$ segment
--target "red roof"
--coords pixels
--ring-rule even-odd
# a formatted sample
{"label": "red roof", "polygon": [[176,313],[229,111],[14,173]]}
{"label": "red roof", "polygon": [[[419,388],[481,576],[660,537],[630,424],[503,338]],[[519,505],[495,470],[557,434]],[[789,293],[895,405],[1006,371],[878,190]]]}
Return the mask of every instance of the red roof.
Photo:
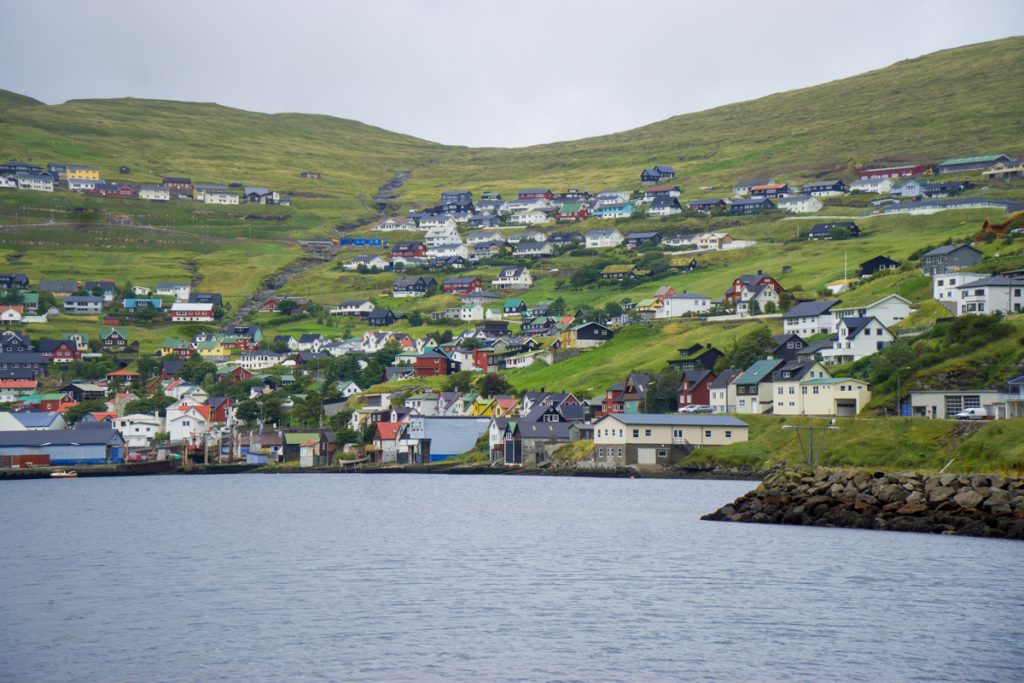
{"label": "red roof", "polygon": [[775,183],[771,184],[759,185],[751,187],[751,190],[775,189],[779,189],[785,187],[785,183]]}
{"label": "red roof", "polygon": [[20,313],[24,312],[23,306],[19,305],[15,305],[11,306],[0,306],[0,312],[4,312],[8,310],[14,310]]}
{"label": "red roof", "polygon": [[107,377],[135,377],[140,376],[139,373],[122,369],[108,373],[107,372]]}
{"label": "red roof", "polygon": [[397,422],[378,422],[376,427],[377,435],[379,439],[394,440],[397,436],[401,426],[401,424]]}
{"label": "red roof", "polygon": [[97,421],[102,421],[107,418],[113,419],[118,417],[117,412],[107,411],[96,411],[88,413],[97,419]]}
{"label": "red roof", "polygon": [[38,384],[36,380],[2,379],[4,380],[0,380],[0,388],[11,389],[34,389]]}

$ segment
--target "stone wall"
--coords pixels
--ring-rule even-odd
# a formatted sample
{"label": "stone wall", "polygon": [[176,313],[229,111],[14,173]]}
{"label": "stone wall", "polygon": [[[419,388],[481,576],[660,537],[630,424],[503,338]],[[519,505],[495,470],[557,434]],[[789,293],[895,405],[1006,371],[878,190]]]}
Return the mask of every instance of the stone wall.
{"label": "stone wall", "polygon": [[705,520],[804,525],[967,535],[1000,538],[1024,539],[1024,479],[987,475],[942,475],[894,474],[859,472],[835,472],[819,469],[814,472],[787,470],[771,475],[756,489],[703,518]]}

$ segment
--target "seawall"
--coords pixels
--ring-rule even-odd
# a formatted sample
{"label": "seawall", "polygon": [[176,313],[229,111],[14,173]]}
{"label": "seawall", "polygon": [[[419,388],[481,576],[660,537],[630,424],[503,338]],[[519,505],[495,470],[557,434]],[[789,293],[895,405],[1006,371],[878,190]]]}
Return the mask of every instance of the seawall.
{"label": "seawall", "polygon": [[787,470],[770,475],[755,489],[716,511],[704,516],[703,520],[834,527],[951,534],[1024,540],[1024,479],[987,475],[945,475],[894,474],[859,472],[835,472],[819,469],[814,472]]}

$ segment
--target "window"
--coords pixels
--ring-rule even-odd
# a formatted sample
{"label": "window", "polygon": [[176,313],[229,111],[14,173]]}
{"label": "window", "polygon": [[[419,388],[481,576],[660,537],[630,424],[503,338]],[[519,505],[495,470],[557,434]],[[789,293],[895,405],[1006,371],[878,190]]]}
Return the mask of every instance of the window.
{"label": "window", "polygon": [[705,430],[705,434],[704,432],[706,438],[711,438],[712,434],[712,431],[710,430]]}
{"label": "window", "polygon": [[632,431],[632,435],[634,438],[638,438],[639,436],[639,429],[635,429],[633,430]]}
{"label": "window", "polygon": [[814,386],[813,389],[813,394],[818,395],[819,393],[819,388],[818,386]]}
{"label": "window", "polygon": [[732,431],[730,430],[726,430],[725,433],[725,438],[732,438]]}
{"label": "window", "polygon": [[796,387],[790,386],[788,391],[789,395],[794,395],[795,393],[795,388]]}
{"label": "window", "polygon": [[645,429],[645,437],[650,437],[652,434],[652,430],[650,429]]}

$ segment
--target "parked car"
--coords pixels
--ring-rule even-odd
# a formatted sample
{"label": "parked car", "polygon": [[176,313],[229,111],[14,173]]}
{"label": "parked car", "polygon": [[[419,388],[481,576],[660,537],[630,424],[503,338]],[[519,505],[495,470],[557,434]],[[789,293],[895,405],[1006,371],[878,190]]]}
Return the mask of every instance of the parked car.
{"label": "parked car", "polygon": [[987,419],[989,416],[987,410],[983,408],[968,408],[955,415],[955,418],[959,420],[980,420]]}
{"label": "parked car", "polygon": [[678,412],[683,413],[691,414],[698,413],[713,413],[713,408],[708,405],[687,405]]}

